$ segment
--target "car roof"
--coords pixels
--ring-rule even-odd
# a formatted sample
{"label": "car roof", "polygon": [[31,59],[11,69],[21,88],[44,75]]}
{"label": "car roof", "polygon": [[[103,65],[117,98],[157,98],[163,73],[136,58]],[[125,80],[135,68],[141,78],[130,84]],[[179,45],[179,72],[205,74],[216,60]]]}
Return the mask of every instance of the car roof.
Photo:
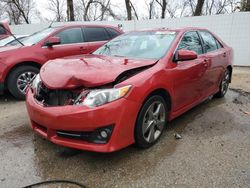
{"label": "car roof", "polygon": [[164,27],[160,28],[149,29],[135,30],[138,31],[168,31],[179,32],[183,32],[195,30],[206,30],[208,29],[197,27],[191,27],[175,28],[169,28]]}
{"label": "car roof", "polygon": [[59,28],[57,29],[63,28],[78,27],[96,27],[109,28],[113,28],[117,30],[119,30],[119,28],[111,25],[94,24],[93,24],[64,24],[66,25],[52,26],[50,27],[55,28]]}

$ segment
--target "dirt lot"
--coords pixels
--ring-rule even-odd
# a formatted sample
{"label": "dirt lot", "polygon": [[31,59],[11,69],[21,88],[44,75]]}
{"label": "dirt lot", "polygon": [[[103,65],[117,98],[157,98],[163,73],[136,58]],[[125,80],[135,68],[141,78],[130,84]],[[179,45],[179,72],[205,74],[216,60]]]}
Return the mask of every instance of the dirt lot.
{"label": "dirt lot", "polygon": [[[169,124],[163,136],[157,145],[147,150],[140,150],[132,146],[118,152],[110,154],[103,154],[74,150],[57,146],[33,134],[30,128],[24,102],[17,101],[8,95],[0,96],[0,187],[8,188],[11,187],[21,187],[38,181],[56,179],[68,179],[77,181],[85,184],[89,187],[250,187],[250,115],[246,113],[250,111],[250,68],[235,68],[231,88],[225,98],[208,100],[186,113]],[[182,139],[176,140],[174,137],[175,132],[181,134]]]}

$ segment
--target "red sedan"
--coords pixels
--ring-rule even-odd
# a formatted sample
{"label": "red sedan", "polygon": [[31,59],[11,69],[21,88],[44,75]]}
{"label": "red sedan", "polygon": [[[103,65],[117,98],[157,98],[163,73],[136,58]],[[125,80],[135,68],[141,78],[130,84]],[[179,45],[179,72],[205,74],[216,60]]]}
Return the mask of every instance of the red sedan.
{"label": "red sedan", "polygon": [[57,144],[78,149],[100,152],[113,152],[134,143],[139,147],[148,148],[158,141],[168,121],[174,119],[210,96],[222,97],[226,94],[232,73],[232,49],[228,46],[215,35],[205,29],[190,28],[172,30],[166,29],[135,31],[124,34],[112,40],[89,55],[80,56],[70,59],[59,59],[47,62],[41,69],[40,73],[35,79],[31,87],[27,92],[26,101],[28,111],[31,121],[33,130],[40,135]]}

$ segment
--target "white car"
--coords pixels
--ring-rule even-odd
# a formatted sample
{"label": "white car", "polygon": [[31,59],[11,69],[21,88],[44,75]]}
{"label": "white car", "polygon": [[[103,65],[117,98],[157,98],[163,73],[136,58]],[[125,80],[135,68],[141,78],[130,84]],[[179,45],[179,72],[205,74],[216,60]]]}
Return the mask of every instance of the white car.
{"label": "white car", "polygon": [[[1,40],[0,41],[0,47],[7,46],[12,46],[20,43],[12,36],[8,36],[8,37]],[[22,39],[23,39],[28,35],[15,35],[15,36],[18,40],[22,41]]]}

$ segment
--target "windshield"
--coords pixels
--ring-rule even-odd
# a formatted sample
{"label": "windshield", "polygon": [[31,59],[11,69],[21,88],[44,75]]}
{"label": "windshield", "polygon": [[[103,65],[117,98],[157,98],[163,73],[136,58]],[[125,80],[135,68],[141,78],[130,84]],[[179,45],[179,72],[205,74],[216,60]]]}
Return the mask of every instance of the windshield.
{"label": "windshield", "polygon": [[[20,45],[20,42],[22,42],[23,40],[25,40],[26,36],[22,36],[22,37],[16,37],[18,40],[17,40],[13,38],[14,39],[6,44],[5,44],[5,46],[15,46],[15,45]],[[19,42],[19,41],[21,41]]]}
{"label": "windshield", "polygon": [[117,37],[95,51],[93,54],[105,55],[110,56],[121,56],[133,58],[154,59],[159,59],[165,55],[176,35],[176,32],[168,31],[142,31],[138,32],[134,31],[136,32],[131,32]]}
{"label": "windshield", "polygon": [[36,44],[49,35],[57,29],[54,28],[47,28],[43,30],[35,33],[25,38],[22,42],[25,46],[30,46]]}

